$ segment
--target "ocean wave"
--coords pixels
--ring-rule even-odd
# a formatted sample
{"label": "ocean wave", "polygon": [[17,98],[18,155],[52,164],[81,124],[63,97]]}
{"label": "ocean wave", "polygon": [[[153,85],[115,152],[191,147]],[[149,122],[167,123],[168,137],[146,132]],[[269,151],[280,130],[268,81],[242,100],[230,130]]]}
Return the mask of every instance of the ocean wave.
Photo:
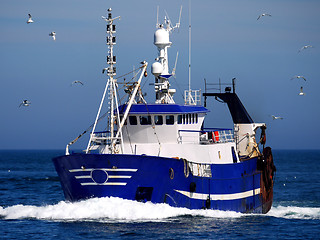
{"label": "ocean wave", "polygon": [[296,219],[320,219],[320,208],[312,207],[307,207],[287,206],[275,206],[277,207],[272,207],[270,211],[266,214],[269,216],[278,217],[276,218]]}
{"label": "ocean wave", "polygon": [[[230,211],[208,210],[192,210],[185,208],[180,208],[172,207],[166,204],[154,204],[150,202],[144,203],[112,197],[95,198],[77,202],[70,202],[62,201],[53,205],[38,206],[28,205],[17,205],[6,207],[0,207],[0,215],[2,219],[34,219],[60,221],[99,221],[104,222],[115,221],[169,221],[178,217],[185,216],[195,216],[221,219],[230,218],[228,219],[259,215],[261,214],[244,214]],[[320,208],[297,207],[291,206],[278,206],[272,208],[269,213],[262,216],[269,216],[278,218],[301,219],[320,219]]]}
{"label": "ocean wave", "polygon": [[149,221],[168,220],[168,219],[187,215],[192,216],[198,216],[220,218],[237,218],[243,216],[241,213],[212,210],[192,210],[185,208],[180,208],[172,207],[166,204],[154,204],[150,202],[144,203],[112,197],[108,197],[104,198],[95,198],[77,202],[70,202],[62,201],[53,205],[38,206],[26,205],[17,205],[6,207],[0,207],[0,216],[4,219],[26,219],[30,218],[34,219],[76,221],[107,221],[111,220],[124,221]]}

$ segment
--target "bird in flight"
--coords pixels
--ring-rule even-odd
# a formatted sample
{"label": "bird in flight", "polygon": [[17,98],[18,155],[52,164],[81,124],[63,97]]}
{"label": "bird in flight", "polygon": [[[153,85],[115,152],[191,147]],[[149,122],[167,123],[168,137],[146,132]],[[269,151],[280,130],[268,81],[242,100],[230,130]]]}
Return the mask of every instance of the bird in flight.
{"label": "bird in flight", "polygon": [[271,115],[272,119],[275,120],[281,119],[282,121],[283,117],[282,117]]}
{"label": "bird in flight", "polygon": [[20,104],[19,107],[24,106],[26,107],[30,105],[31,103],[31,102],[27,100],[23,100]]}
{"label": "bird in flight", "polygon": [[306,45],[301,48],[300,49],[298,52],[300,52],[308,48],[313,48],[313,46],[311,45]]}
{"label": "bird in flight", "polygon": [[306,81],[306,78],[303,76],[297,75],[293,77],[292,76],[291,80],[296,78],[299,79],[304,79],[302,80]]}
{"label": "bird in flight", "polygon": [[271,18],[271,15],[267,13],[262,13],[264,14],[259,15],[257,19],[258,20],[262,17],[266,16],[270,16]]}
{"label": "bird in flight", "polygon": [[50,36],[54,39],[52,40],[56,40],[56,32],[52,32],[48,35]]}
{"label": "bird in flight", "polygon": [[27,24],[35,22],[32,20],[32,18],[31,14],[28,14],[28,17]]}
{"label": "bird in flight", "polygon": [[306,94],[303,92],[303,87],[301,85],[300,90],[299,96],[302,96]]}
{"label": "bird in flight", "polygon": [[77,80],[75,81],[73,81],[71,85],[78,84],[76,83],[83,85],[84,85],[81,81]]}

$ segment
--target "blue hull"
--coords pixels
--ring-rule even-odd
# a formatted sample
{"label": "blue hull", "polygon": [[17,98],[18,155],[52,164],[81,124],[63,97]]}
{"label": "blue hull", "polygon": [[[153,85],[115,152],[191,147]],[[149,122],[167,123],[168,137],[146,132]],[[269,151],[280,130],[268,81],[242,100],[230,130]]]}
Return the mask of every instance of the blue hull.
{"label": "blue hull", "polygon": [[214,164],[210,166],[212,175],[211,177],[200,177],[192,175],[184,160],[180,159],[149,156],[98,154],[73,154],[59,157],[53,159],[56,170],[60,178],[61,183],[66,200],[75,201],[96,197],[118,197],[131,200],[144,201],[150,201],[154,203],[166,203],[175,207],[185,207],[191,209],[201,209],[205,208],[221,210],[227,210],[241,212],[254,212],[263,213],[269,210],[269,204],[271,208],[272,199],[267,201],[264,196],[262,172],[257,169],[258,158],[253,158],[239,163],[229,164]]}

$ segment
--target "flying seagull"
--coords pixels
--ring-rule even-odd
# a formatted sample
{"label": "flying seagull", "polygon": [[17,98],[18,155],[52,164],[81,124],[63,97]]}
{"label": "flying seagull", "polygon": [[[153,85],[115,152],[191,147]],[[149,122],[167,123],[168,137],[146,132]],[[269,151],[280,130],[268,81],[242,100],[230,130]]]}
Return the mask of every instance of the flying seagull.
{"label": "flying seagull", "polygon": [[300,91],[299,96],[302,96],[306,94],[303,92],[303,87],[300,87]]}
{"label": "flying seagull", "polygon": [[298,52],[302,52],[300,51],[307,49],[308,48],[312,48],[314,47],[310,45],[306,45],[302,47]]}
{"label": "flying seagull", "polygon": [[262,13],[264,14],[259,15],[257,19],[258,20],[262,17],[266,16],[270,16],[271,18],[271,15],[267,13]]}
{"label": "flying seagull", "polygon": [[19,107],[24,106],[26,107],[30,105],[31,103],[31,102],[27,100],[23,100],[20,104]]}
{"label": "flying seagull", "polygon": [[281,119],[282,121],[283,117],[282,117],[271,115],[272,119],[275,120]]}
{"label": "flying seagull", "polygon": [[291,80],[296,78],[299,79],[304,79],[302,80],[306,81],[306,78],[303,76],[297,75],[293,77],[292,76]]}
{"label": "flying seagull", "polygon": [[31,14],[28,14],[28,18],[29,17],[27,21],[27,24],[35,22],[32,20],[32,18]]}
{"label": "flying seagull", "polygon": [[52,40],[56,40],[56,32],[52,32],[48,35],[50,36],[54,39]]}
{"label": "flying seagull", "polygon": [[77,80],[75,81],[73,81],[71,85],[79,83],[79,84],[84,85],[81,81]]}

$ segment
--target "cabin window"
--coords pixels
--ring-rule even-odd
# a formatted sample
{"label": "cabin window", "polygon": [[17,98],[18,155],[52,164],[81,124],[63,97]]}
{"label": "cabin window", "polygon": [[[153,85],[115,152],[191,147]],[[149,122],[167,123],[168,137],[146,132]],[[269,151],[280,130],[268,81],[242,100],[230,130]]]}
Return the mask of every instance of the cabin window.
{"label": "cabin window", "polygon": [[137,120],[136,116],[129,116],[129,121],[130,125],[137,125]]}
{"label": "cabin window", "polygon": [[174,123],[174,115],[166,115],[166,124],[169,125],[173,125]]}
{"label": "cabin window", "polygon": [[154,117],[154,121],[155,125],[162,125],[163,123],[163,116],[159,115],[155,115]]}
{"label": "cabin window", "polygon": [[194,115],[196,114],[192,114],[192,122],[194,125],[195,121],[195,116]]}
{"label": "cabin window", "polygon": [[185,114],[183,114],[182,117],[183,124],[185,124],[186,123],[185,118]]}
{"label": "cabin window", "polygon": [[188,118],[188,124],[189,124],[193,123],[191,121],[191,114],[187,114]]}
{"label": "cabin window", "polygon": [[196,118],[196,123],[198,123],[198,114],[195,114]]}
{"label": "cabin window", "polygon": [[[120,123],[118,124],[120,124],[123,118],[122,114],[120,117]],[[127,120],[125,120],[124,125],[127,125]]]}
{"label": "cabin window", "polygon": [[151,125],[151,116],[140,116],[140,124],[143,125]]}
{"label": "cabin window", "polygon": [[178,124],[182,124],[182,115],[178,115],[178,121],[177,119]]}

